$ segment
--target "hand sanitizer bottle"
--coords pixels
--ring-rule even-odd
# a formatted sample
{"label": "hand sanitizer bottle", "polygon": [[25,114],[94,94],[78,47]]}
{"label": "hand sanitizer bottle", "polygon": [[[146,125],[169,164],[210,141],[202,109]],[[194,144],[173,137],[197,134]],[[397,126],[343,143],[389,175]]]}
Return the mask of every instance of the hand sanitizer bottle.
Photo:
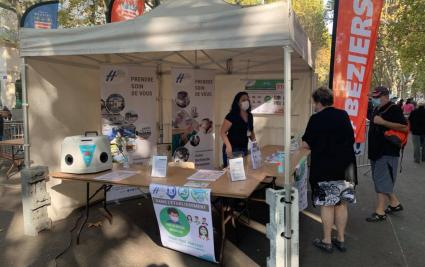
{"label": "hand sanitizer bottle", "polygon": [[284,172],[284,154],[282,153],[278,153],[278,172],[279,174],[283,174]]}

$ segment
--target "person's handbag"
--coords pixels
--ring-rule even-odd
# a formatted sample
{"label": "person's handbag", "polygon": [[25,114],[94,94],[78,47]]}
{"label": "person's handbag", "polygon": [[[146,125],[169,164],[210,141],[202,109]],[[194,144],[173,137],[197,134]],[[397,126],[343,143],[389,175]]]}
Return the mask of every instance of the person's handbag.
{"label": "person's handbag", "polygon": [[[408,129],[406,132],[402,131],[399,131],[391,129],[387,130],[384,132],[384,136],[386,139],[386,140],[395,145],[401,149],[405,149],[404,148],[406,145],[408,140],[409,130],[409,126],[408,124]],[[390,105],[389,107],[380,114],[381,115],[387,112],[393,105]]]}

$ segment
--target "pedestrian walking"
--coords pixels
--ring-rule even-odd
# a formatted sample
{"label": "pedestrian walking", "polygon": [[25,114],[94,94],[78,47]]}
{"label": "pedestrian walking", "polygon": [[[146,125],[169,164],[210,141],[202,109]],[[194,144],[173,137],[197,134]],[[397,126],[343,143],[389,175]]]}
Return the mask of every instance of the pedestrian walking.
{"label": "pedestrian walking", "polygon": [[416,163],[425,162],[425,99],[418,100],[418,107],[410,114],[409,119],[410,128],[412,135],[412,139],[414,150],[414,160]]}
{"label": "pedestrian walking", "polygon": [[[375,108],[370,125],[369,134],[368,156],[371,161],[372,175],[377,195],[377,204],[374,213],[366,219],[369,222],[377,222],[386,220],[387,214],[402,211],[403,207],[394,192],[394,188],[397,176],[398,162],[400,155],[400,146],[396,144],[386,137],[385,132],[389,130],[393,130],[403,132],[408,132],[407,122],[400,107],[389,101],[389,91],[387,87],[379,86],[374,89],[372,95]],[[388,201],[389,203],[388,208],[385,207]]]}
{"label": "pedestrian walking", "polygon": [[403,111],[404,114],[407,118],[410,114],[415,108],[414,103],[413,105],[412,100],[410,97],[403,106],[403,108],[402,106]]}
{"label": "pedestrian walking", "polygon": [[[355,203],[356,199],[355,196],[354,187],[357,182],[354,148],[354,132],[348,114],[344,111],[332,107],[333,103],[333,94],[331,90],[323,87],[316,90],[312,96],[316,113],[310,117],[303,139],[303,147],[311,150],[311,158],[310,181],[312,192],[312,200],[314,206],[320,206],[322,222],[323,222],[323,239],[318,238],[313,241],[314,246],[327,252],[332,253],[334,247],[341,251],[346,251],[345,238],[345,230],[348,218],[348,214],[347,203]],[[337,230],[337,237],[331,238],[332,228],[335,223]]]}

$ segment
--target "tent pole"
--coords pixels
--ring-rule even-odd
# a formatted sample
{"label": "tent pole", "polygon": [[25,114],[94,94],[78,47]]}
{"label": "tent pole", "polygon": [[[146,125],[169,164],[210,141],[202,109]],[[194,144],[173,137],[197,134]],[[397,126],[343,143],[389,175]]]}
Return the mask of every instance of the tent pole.
{"label": "tent pole", "polygon": [[22,105],[23,109],[24,137],[24,163],[26,168],[30,168],[30,151],[29,132],[29,128],[28,107],[28,99],[27,94],[26,77],[27,79],[26,70],[27,70],[26,61],[25,57],[21,57],[21,64],[22,96],[22,101],[23,101]]}
{"label": "tent pole", "polygon": [[159,143],[162,144],[164,143],[164,131],[163,112],[163,101],[162,82],[163,75],[162,72],[162,68],[161,64],[158,64],[157,69],[158,89],[159,95],[158,93],[159,107],[159,136]]}
{"label": "tent pole", "polygon": [[292,230],[291,206],[292,202],[291,200],[292,194],[292,188],[290,176],[291,176],[290,169],[290,162],[291,130],[291,55],[292,49],[288,46],[283,46],[284,60],[284,97],[285,101],[284,110],[284,123],[285,127],[284,136],[284,150],[285,154],[284,161],[284,173],[285,177],[284,181],[285,199],[285,213],[284,217],[285,222],[283,239],[284,237],[284,244],[285,254],[284,258],[285,266],[290,267],[292,262],[291,258],[292,252],[291,244]]}

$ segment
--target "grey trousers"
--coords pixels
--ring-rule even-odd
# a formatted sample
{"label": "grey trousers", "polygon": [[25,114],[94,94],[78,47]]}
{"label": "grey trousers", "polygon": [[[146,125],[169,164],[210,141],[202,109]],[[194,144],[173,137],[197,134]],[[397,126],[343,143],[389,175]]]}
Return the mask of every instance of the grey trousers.
{"label": "grey trousers", "polygon": [[414,150],[414,158],[415,162],[425,161],[425,135],[413,135],[412,133],[412,138]]}

